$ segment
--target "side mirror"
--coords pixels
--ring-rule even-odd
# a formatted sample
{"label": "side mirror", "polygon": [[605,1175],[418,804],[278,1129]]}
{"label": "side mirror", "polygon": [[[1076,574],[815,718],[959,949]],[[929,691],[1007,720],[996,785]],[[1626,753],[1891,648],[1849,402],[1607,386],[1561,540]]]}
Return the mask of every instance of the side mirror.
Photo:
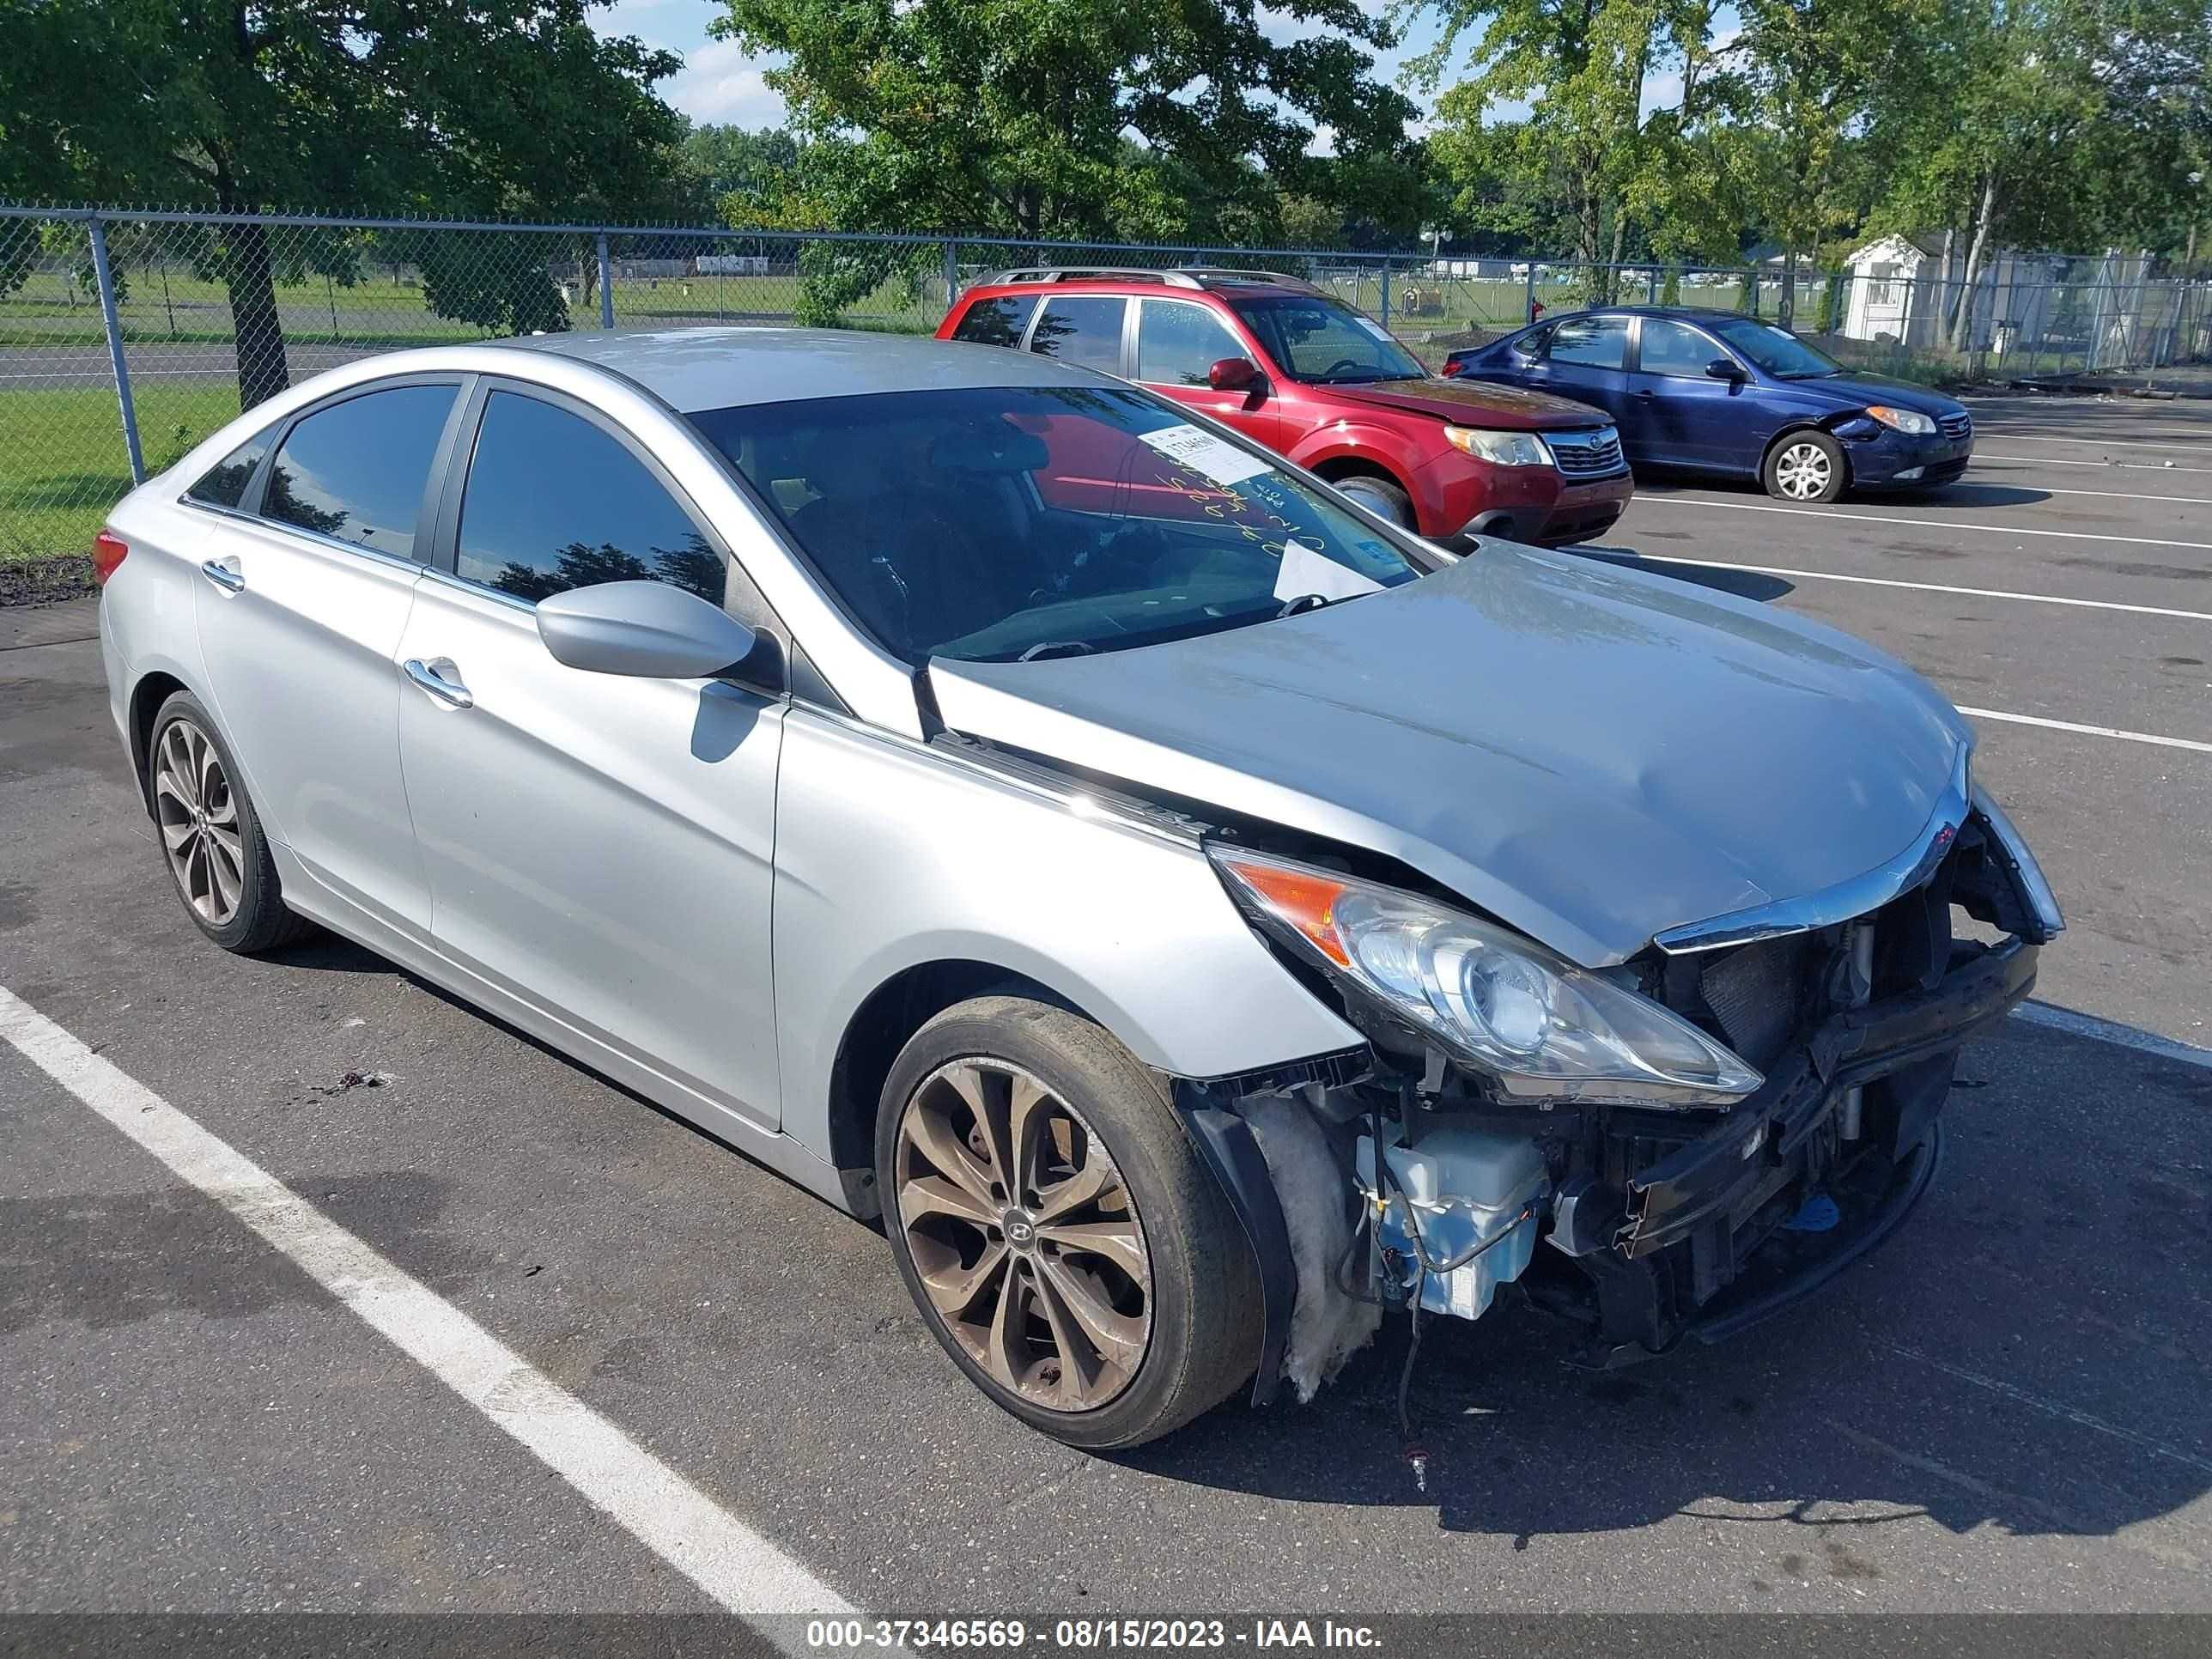
{"label": "side mirror", "polygon": [[1739,363],[1729,358],[1716,358],[1707,364],[1705,372],[1707,377],[1724,381],[1735,382],[1747,379],[1746,373]]}
{"label": "side mirror", "polygon": [[587,672],[646,678],[691,678],[722,676],[753,654],[758,641],[754,630],[693,592],[663,582],[641,580],[606,583],[567,591],[538,602],[535,613],[538,634],[550,653],[563,665]]}
{"label": "side mirror", "polygon": [[1239,356],[1218,360],[1211,365],[1208,373],[1208,384],[1212,390],[1225,392],[1243,391],[1248,392],[1265,386],[1265,376],[1257,365],[1249,358]]}

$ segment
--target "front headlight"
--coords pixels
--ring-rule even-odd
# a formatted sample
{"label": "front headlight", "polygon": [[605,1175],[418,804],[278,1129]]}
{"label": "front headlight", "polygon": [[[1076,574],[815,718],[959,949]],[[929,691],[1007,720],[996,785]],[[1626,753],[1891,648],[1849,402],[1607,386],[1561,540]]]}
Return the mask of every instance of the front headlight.
{"label": "front headlight", "polygon": [[1868,406],[1866,413],[1877,421],[1899,432],[1912,435],[1932,435],[1937,429],[1936,423],[1931,417],[1916,411],[1882,405]]}
{"label": "front headlight", "polygon": [[1504,1093],[1520,1097],[1711,1106],[1728,1106],[1759,1087],[1763,1077],[1735,1054],[1657,1003],[1578,968],[1532,941],[1419,895],[1275,857],[1209,844],[1209,854],[1240,905],[1259,927],[1352,989],[1355,1015],[1363,1000],[1433,1037],[1455,1057],[1493,1079]]}
{"label": "front headlight", "polygon": [[1448,442],[1461,452],[1479,459],[1508,466],[1552,465],[1553,458],[1540,437],[1531,432],[1489,430],[1448,425],[1443,429]]}

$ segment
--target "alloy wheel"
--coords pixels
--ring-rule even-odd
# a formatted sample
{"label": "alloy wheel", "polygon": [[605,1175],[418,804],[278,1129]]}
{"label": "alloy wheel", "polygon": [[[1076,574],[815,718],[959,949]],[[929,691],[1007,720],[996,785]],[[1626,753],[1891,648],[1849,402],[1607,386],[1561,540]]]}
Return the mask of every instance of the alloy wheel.
{"label": "alloy wheel", "polygon": [[896,1218],[931,1310],[971,1360],[1000,1387],[1028,1402],[1058,1412],[1088,1412],[1109,1404],[1133,1382],[1150,1344],[1152,1269],[1139,1218],[1121,1173],[1082,1115],[1031,1073],[1005,1060],[977,1056],[951,1062],[930,1074],[908,1098],[899,1125],[895,1167]]}
{"label": "alloy wheel", "polygon": [[1829,488],[1832,466],[1828,454],[1820,446],[1808,442],[1801,442],[1787,447],[1777,459],[1774,475],[1783,494],[1792,499],[1807,500],[1819,496]]}
{"label": "alloy wheel", "polygon": [[155,781],[157,825],[171,870],[186,902],[206,924],[221,928],[235,915],[244,896],[244,854],[237,804],[217,750],[207,733],[190,719],[176,719],[167,726],[159,743]]}

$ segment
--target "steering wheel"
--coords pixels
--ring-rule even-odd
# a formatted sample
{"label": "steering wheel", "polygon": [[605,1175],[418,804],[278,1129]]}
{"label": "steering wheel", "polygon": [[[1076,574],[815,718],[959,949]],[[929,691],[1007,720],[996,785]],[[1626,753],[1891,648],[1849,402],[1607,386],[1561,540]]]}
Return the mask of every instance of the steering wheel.
{"label": "steering wheel", "polygon": [[1362,361],[1347,357],[1337,359],[1323,371],[1321,378],[1325,380],[1334,376],[1339,370],[1348,368],[1358,369],[1370,367]]}

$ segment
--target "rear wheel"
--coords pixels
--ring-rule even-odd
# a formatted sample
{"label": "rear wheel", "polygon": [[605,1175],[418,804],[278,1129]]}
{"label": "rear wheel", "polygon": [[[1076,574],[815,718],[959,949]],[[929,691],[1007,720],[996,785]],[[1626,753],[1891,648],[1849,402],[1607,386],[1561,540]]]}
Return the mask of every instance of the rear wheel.
{"label": "rear wheel", "polygon": [[884,1093],[876,1154],[894,1255],[923,1319],[957,1366],[1000,1407],[1066,1443],[1093,1449],[1133,1446],[1167,1433],[1218,1403],[1249,1376],[1259,1351],[1259,1290],[1249,1250],[1229,1202],[1180,1123],[1160,1082],[1100,1027],[1068,1011],[1025,999],[993,996],[961,1004],[924,1025],[894,1064]]}
{"label": "rear wheel", "polygon": [[1833,438],[1815,430],[1789,433],[1771,447],[1763,470],[1763,481],[1768,494],[1784,500],[1816,504],[1833,501],[1841,495],[1846,478],[1846,465],[1842,447]]}
{"label": "rear wheel", "polygon": [[264,834],[235,768],[204,708],[187,692],[169,696],[156,714],[148,750],[148,780],[155,825],[174,886],[193,921],[211,940],[236,953],[254,953],[292,942],[313,931],[313,925],[287,908]]}
{"label": "rear wheel", "polygon": [[1410,531],[1418,528],[1409,495],[1392,482],[1364,475],[1345,477],[1331,481],[1336,489],[1383,518]]}

